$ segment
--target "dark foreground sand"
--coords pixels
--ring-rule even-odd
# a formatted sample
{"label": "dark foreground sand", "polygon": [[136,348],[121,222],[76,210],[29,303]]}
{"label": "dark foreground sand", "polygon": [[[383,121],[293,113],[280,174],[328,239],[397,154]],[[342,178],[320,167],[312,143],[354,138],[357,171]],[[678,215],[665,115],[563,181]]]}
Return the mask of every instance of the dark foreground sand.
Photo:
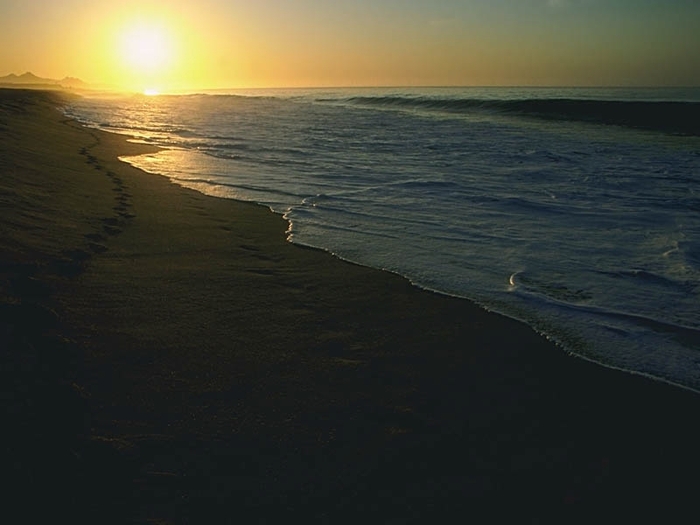
{"label": "dark foreground sand", "polygon": [[660,383],[603,368],[569,356],[520,324],[482,311],[468,302],[417,290],[397,276],[341,262],[327,254],[285,243],[285,221],[259,206],[203,196],[118,162],[115,155],[142,150],[118,137],[82,128],[55,112],[58,94],[0,90],[0,390],[3,411],[0,450],[4,483],[2,514],[18,507],[25,523],[41,520],[100,523],[252,523],[302,520],[311,523],[423,523],[439,519],[463,522],[621,522],[636,517],[671,519],[694,507],[700,472],[699,396]]}

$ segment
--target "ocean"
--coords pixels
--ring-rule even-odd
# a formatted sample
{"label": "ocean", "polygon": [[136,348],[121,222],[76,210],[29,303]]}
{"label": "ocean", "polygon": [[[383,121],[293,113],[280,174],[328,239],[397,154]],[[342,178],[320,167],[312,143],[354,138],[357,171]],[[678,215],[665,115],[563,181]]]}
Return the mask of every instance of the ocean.
{"label": "ocean", "polygon": [[484,308],[523,321],[570,353],[599,363],[700,391],[700,89],[412,88],[353,89],[235,90],[182,95],[85,97],[65,108],[66,114],[91,126],[165,148],[158,153],[124,158],[125,162],[211,196],[258,202],[289,220],[288,241],[329,251],[340,258],[404,275],[419,287],[472,300]]}

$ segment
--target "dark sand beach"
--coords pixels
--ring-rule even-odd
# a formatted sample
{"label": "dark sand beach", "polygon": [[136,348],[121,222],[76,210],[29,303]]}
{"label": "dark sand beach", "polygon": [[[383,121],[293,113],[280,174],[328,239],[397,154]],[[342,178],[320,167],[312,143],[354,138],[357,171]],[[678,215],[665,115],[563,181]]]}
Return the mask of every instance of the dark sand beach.
{"label": "dark sand beach", "polygon": [[261,206],[205,196],[119,162],[117,156],[147,150],[120,137],[81,127],[56,110],[65,94],[0,89],[0,389],[2,397],[2,454],[5,512],[17,507],[27,523],[51,520],[98,523],[265,523],[295,518],[310,523],[424,523],[439,519],[481,523],[610,522],[651,516],[673,521],[694,507],[700,464],[699,395],[664,384],[602,367],[570,356],[520,323],[481,310],[469,302],[419,290],[399,276],[343,262],[326,253],[285,242],[286,221]]}

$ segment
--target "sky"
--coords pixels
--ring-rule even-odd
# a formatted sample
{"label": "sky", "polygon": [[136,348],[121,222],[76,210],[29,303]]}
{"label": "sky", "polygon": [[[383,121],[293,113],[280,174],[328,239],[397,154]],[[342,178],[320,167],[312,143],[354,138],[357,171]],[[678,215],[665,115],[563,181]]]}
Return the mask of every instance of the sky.
{"label": "sky", "polygon": [[373,86],[700,86],[700,0],[175,0],[0,0],[0,76],[28,71],[47,78],[77,77],[89,83],[139,90],[175,90],[250,87]]}

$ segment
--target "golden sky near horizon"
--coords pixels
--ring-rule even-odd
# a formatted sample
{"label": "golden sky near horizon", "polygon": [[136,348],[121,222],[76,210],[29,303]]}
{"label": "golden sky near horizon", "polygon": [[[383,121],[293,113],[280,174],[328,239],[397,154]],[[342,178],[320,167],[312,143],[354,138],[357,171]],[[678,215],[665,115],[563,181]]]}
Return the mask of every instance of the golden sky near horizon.
{"label": "golden sky near horizon", "polygon": [[0,76],[28,71],[49,78],[77,77],[91,83],[137,90],[175,90],[246,87],[470,85],[700,85],[700,0],[287,0],[261,0],[257,2],[233,0],[108,1],[98,0],[0,0]]}

